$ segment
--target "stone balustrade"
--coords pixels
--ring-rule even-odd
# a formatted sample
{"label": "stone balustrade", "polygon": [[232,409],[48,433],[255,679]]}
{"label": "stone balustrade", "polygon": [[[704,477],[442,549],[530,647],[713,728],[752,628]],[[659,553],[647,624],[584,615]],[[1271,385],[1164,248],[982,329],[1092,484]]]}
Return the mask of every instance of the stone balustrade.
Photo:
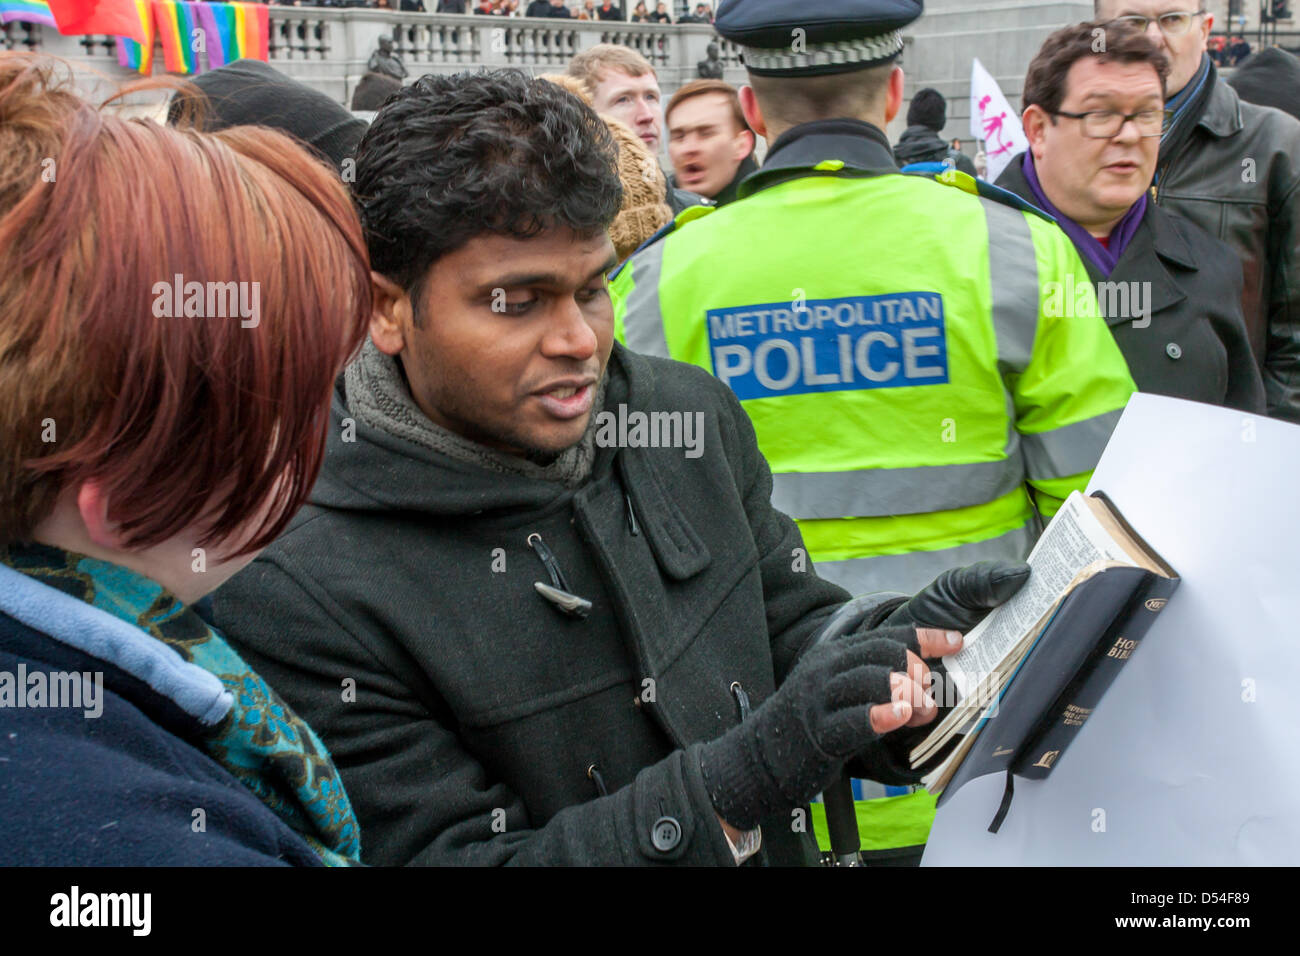
{"label": "stone balustrade", "polygon": [[[738,86],[747,80],[735,45],[717,39],[710,25],[682,24],[670,25],[406,13],[360,8],[271,7],[270,60],[278,68],[346,104],[382,34],[390,36],[411,75],[514,66],[536,73],[561,70],[573,54],[600,42],[617,42],[639,50],[655,67],[664,96],[696,76],[696,63],[705,58],[708,42],[719,41],[726,80]],[[948,125],[943,138],[960,137],[971,147],[969,90],[972,58],[978,57],[1001,85],[1011,104],[1017,104],[1028,62],[1053,29],[1092,17],[1092,0],[927,0],[925,15],[908,29],[902,62],[907,78],[906,97],[925,85],[935,87],[949,99]],[[87,72],[82,85],[112,85],[132,75],[117,66],[112,39],[64,37],[38,26],[11,22],[0,31],[0,49],[38,49],[66,58]],[[887,131],[895,141],[905,125],[906,105]]]}
{"label": "stone balustrade", "polygon": [[[275,7],[270,7],[269,58],[273,66],[346,104],[381,36],[390,36],[412,79],[426,73],[446,73],[486,68],[519,67],[535,74],[562,70],[574,54],[601,42],[619,43],[637,50],[654,65],[665,97],[679,86],[696,77],[696,62],[705,59],[709,42],[720,43],[725,79],[739,86],[746,79],[736,46],[717,37],[709,24],[674,25],[412,13],[360,8]],[[76,68],[79,82],[87,96],[106,95],[113,86],[136,76],[117,65],[115,41],[109,37],[70,37],[37,25],[11,22],[0,31],[0,49],[31,50],[62,57]],[[155,50],[155,73],[162,73],[162,49]],[[206,53],[199,53],[200,62],[207,67]]]}

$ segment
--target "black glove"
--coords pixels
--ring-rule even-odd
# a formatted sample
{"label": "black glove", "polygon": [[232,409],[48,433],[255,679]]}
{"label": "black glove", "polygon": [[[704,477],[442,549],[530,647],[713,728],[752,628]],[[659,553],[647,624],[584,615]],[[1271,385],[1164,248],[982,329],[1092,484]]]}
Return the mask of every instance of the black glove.
{"label": "black glove", "polygon": [[957,629],[965,633],[977,624],[994,608],[1006,602],[1021,588],[1030,575],[1030,567],[1023,562],[988,560],[965,567],[946,571],[887,617],[883,623],[888,627],[909,624],[921,627]]}
{"label": "black glove", "polygon": [[873,749],[880,736],[871,728],[869,710],[874,706],[891,702],[890,672],[907,673],[906,641],[915,634],[912,626],[881,629],[818,644],[805,654],[778,690],[742,723],[719,738],[701,746],[699,757],[702,774],[715,810],[728,823],[740,829],[752,829],[761,818],[805,803],[837,779],[847,758]]}
{"label": "black glove", "polygon": [[[1030,567],[1023,562],[988,560],[965,567],[948,570],[885,618],[884,626],[906,625],[959,630],[964,634],[981,621],[994,608],[1008,601],[1030,577]],[[913,770],[908,759],[911,749],[925,739],[935,726],[931,724],[922,727],[904,728],[882,739],[875,750],[850,763],[849,770],[855,776],[866,775],[886,783],[916,783],[923,768]],[[941,720],[955,703],[956,689],[949,685],[944,660],[940,658],[927,661],[933,683],[925,689],[935,697]],[[916,647],[908,645],[913,651],[919,653]]]}

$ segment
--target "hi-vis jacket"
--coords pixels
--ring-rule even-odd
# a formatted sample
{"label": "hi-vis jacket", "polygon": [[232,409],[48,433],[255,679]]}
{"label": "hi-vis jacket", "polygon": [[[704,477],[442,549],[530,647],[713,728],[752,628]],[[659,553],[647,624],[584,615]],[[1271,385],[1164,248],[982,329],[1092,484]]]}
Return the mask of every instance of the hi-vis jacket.
{"label": "hi-vis jacket", "polygon": [[1050,219],[1014,197],[989,198],[961,173],[942,176],[963,189],[897,171],[886,138],[876,127],[851,119],[798,125],[776,140],[762,169],[740,186],[743,200],[721,209],[688,209],[658,239],[634,255],[613,278],[616,333],[632,350],[698,364],[728,384],[744,403],[774,476],[773,506],[795,518],[819,574],[856,594],[879,590],[916,591],[947,568],[989,558],[1022,559],[1068,492],[1084,488],[1134,386],[1123,358],[1099,313],[1087,272],[1069,240]]}

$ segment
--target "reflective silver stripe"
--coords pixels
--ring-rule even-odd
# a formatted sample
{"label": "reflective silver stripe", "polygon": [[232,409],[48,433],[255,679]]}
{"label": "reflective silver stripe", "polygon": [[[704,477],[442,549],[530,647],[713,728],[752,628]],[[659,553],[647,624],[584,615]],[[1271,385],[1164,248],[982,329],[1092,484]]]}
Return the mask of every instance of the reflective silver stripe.
{"label": "reflective silver stripe", "polygon": [[1072,424],[1040,433],[1022,433],[1022,451],[1028,476],[1032,479],[1064,478],[1094,470],[1107,443],[1122,414],[1120,409]]}
{"label": "reflective silver stripe", "polygon": [[665,240],[661,239],[637,254],[625,268],[631,269],[634,286],[627,299],[624,326],[627,347],[635,352],[670,359],[660,306],[659,291]]}
{"label": "reflective silver stripe", "polygon": [[1031,358],[1040,312],[1040,288],[1037,257],[1030,226],[1023,211],[988,200],[983,203],[988,231],[992,316],[996,337],[999,368],[1002,373],[1023,371]]}
{"label": "reflective silver stripe", "polygon": [[924,514],[986,504],[1012,492],[1025,478],[1021,459],[1014,457],[1006,460],[953,465],[890,469],[871,469],[825,473],[783,473],[774,475],[772,502],[776,509],[796,519],[814,519]]}
{"label": "reflective silver stripe", "polygon": [[935,551],[922,551],[839,561],[817,561],[814,568],[819,576],[844,588],[854,595],[890,590],[914,593],[929,583],[945,570],[989,559],[1023,560],[1032,548],[1040,529],[1034,518],[1025,526],[990,539]]}

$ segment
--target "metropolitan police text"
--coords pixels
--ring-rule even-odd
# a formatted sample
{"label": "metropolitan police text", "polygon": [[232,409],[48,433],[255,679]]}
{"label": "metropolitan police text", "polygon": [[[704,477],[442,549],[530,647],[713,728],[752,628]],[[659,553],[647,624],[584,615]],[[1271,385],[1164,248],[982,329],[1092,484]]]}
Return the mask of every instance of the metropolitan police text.
{"label": "metropolitan police text", "polygon": [[945,383],[948,376],[943,297],[936,293],[914,292],[877,296],[759,304],[708,311],[707,323],[715,374],[743,399],[816,392]]}

